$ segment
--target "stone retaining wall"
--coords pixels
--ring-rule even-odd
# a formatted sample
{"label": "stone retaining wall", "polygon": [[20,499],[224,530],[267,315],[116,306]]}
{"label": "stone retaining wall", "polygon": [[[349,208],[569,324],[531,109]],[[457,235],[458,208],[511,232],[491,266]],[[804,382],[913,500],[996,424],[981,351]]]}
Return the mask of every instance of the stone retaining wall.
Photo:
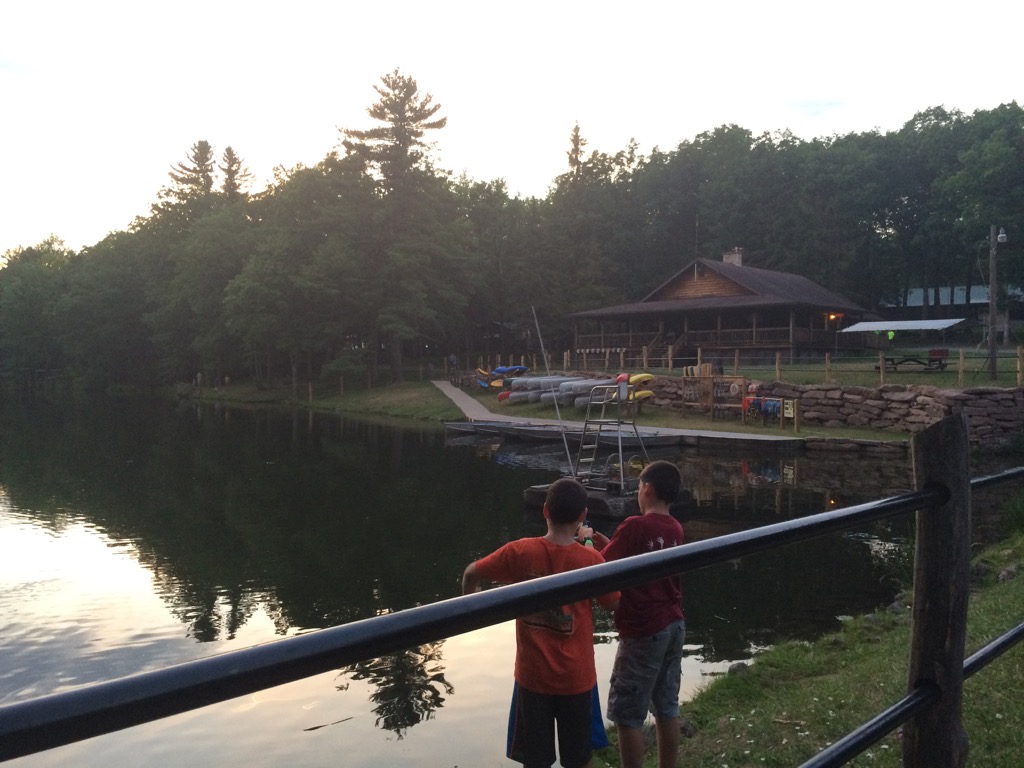
{"label": "stone retaining wall", "polygon": [[[915,433],[945,417],[956,407],[962,407],[968,417],[971,441],[975,443],[996,444],[1008,442],[1024,433],[1024,389],[1016,388],[1008,389],[981,387],[959,390],[920,385],[887,384],[876,387],[852,386],[844,387],[836,384],[798,385],[781,382],[760,383],[757,395],[797,400],[801,423],[834,427],[865,427]],[[681,410],[687,408],[681,400],[681,381],[676,377],[658,376],[651,383],[653,405]]]}

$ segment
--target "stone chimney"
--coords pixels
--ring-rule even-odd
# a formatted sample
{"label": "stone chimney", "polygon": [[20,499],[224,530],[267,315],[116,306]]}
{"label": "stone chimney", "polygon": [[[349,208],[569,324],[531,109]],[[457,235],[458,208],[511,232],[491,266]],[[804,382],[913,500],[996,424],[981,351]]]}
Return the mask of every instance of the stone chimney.
{"label": "stone chimney", "polygon": [[722,259],[723,263],[739,266],[743,266],[742,260],[743,252],[743,247],[735,247],[731,250],[723,254]]}

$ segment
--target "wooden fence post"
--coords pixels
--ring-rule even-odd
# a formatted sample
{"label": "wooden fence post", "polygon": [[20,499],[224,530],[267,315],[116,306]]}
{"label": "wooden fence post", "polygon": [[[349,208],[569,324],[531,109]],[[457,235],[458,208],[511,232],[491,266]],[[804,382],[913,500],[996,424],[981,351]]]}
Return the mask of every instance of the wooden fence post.
{"label": "wooden fence post", "polygon": [[923,683],[935,684],[942,695],[936,703],[907,723],[903,735],[903,768],[962,768],[966,764],[968,741],[962,724],[963,670],[969,585],[971,531],[971,505],[968,454],[969,447],[967,417],[961,409],[918,434],[912,440],[915,487],[919,490],[930,484],[945,484],[951,495],[947,504],[917,511],[914,577],[913,622],[908,677],[908,691]]}
{"label": "wooden fence post", "polygon": [[776,352],[775,357],[775,380],[782,382],[781,369],[782,352]]}
{"label": "wooden fence post", "polygon": [[965,351],[962,346],[959,351],[958,374],[958,388],[964,388],[965,374]]}
{"label": "wooden fence post", "polygon": [[740,351],[738,347],[734,352],[733,376],[739,376],[740,358]]}
{"label": "wooden fence post", "polygon": [[1019,387],[1024,386],[1024,347],[1018,345],[1017,350],[1017,386]]}
{"label": "wooden fence post", "polygon": [[878,361],[879,379],[880,385],[884,385],[885,383],[886,356],[884,351],[880,351]]}

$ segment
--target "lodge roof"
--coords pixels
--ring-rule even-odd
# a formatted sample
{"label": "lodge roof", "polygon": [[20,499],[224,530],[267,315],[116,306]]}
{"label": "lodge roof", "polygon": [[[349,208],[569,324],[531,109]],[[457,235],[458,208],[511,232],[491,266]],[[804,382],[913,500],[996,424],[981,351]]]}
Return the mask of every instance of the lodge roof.
{"label": "lodge roof", "polygon": [[[622,317],[709,310],[795,307],[806,307],[838,312],[867,313],[863,308],[846,298],[800,275],[738,265],[699,257],[638,302],[572,313],[573,318],[602,317]],[[732,283],[737,293],[730,295],[691,295],[684,298],[671,298],[674,289],[708,272],[713,272]]]}

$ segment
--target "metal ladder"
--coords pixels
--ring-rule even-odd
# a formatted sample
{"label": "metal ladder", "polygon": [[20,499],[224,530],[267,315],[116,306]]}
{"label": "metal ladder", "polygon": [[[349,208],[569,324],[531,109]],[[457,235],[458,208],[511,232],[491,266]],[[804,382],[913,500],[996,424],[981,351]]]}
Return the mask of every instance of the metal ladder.
{"label": "metal ladder", "polygon": [[[600,479],[610,485],[615,484],[621,493],[627,493],[625,474],[626,465],[622,442],[623,428],[629,428],[635,437],[643,454],[644,464],[649,463],[647,452],[635,423],[635,418],[631,416],[634,391],[634,387],[626,382],[594,386],[591,390],[575,463],[575,476],[586,485]],[[604,467],[597,466],[602,434],[614,431],[617,437],[615,448],[607,458]],[[610,465],[617,462],[618,471],[615,477],[610,476]]]}

